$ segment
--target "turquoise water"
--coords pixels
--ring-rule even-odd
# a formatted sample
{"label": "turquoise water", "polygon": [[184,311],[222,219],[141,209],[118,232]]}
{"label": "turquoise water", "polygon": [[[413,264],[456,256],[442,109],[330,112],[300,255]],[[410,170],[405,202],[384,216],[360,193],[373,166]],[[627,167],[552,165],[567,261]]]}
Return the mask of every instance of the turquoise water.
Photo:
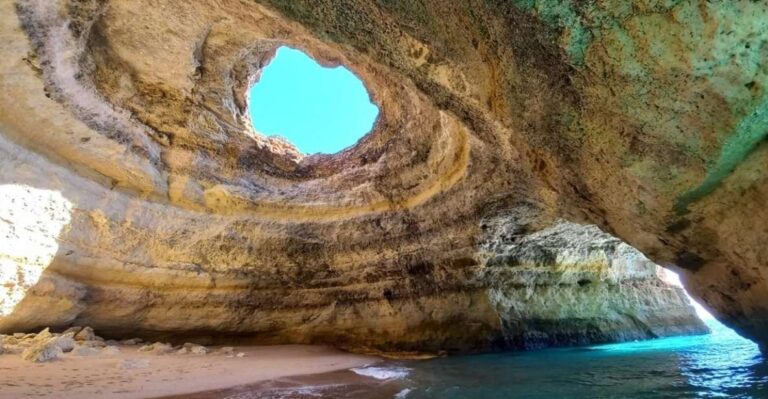
{"label": "turquoise water", "polygon": [[563,349],[554,349],[531,352],[454,357],[421,362],[405,362],[384,366],[379,370],[402,371],[398,383],[402,386],[397,398],[420,399],[430,398],[453,399],[507,398],[768,398],[768,366],[756,345],[715,321],[707,321],[713,331],[710,335],[669,338],[638,342]]}
{"label": "turquoise water", "polygon": [[286,47],[280,47],[273,60],[263,69],[260,79],[249,91],[249,112],[254,129],[266,135],[279,135],[289,140],[303,153],[334,153],[355,144],[360,138],[370,131],[379,113],[378,107],[371,103],[368,92],[359,78],[344,67],[325,68],[303,52]]}
{"label": "turquoise water", "polygon": [[700,336],[679,337],[629,343],[511,353],[451,357],[422,361],[387,362],[353,370],[305,377],[283,379],[217,395],[204,396],[205,399],[295,399],[318,398],[361,399],[525,399],[612,398],[628,399],[637,398],[768,398],[768,365],[755,344],[741,337],[714,320],[707,320],[713,334]]}
{"label": "turquoise water", "polygon": [[417,363],[404,363],[396,365],[410,370],[402,380],[403,390],[400,397],[411,399],[433,398],[456,399],[503,398],[768,398],[768,365],[755,344],[739,336],[716,321],[708,321],[714,333],[708,335],[670,338],[639,342],[519,353],[456,357]]}

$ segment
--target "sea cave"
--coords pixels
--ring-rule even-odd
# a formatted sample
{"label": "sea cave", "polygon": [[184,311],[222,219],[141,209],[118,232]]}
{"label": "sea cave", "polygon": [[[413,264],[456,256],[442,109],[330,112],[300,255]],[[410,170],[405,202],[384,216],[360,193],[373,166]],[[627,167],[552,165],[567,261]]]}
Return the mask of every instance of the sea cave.
{"label": "sea cave", "polygon": [[768,209],[768,63],[768,5],[761,1],[373,0],[0,0],[0,385],[0,398],[341,398],[400,399],[768,397]]}

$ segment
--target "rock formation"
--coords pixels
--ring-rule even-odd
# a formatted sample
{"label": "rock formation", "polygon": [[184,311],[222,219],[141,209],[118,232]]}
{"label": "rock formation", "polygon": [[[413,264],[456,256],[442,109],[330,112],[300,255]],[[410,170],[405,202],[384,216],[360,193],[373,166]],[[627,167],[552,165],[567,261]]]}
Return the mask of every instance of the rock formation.
{"label": "rock formation", "polygon": [[520,224],[520,214],[492,218],[484,221],[487,240],[482,247],[486,261],[478,277],[488,289],[489,298],[501,321],[504,346],[514,348],[530,348],[606,342],[618,342],[675,335],[693,335],[708,331],[693,310],[682,288],[670,285],[661,278],[664,271],[630,246],[592,226],[582,226],[571,223],[559,223],[549,228],[526,235],[525,226]]}
{"label": "rock formation", "polygon": [[[0,332],[89,324],[107,336],[247,336],[258,342],[326,342],[383,349],[460,350],[616,339],[674,333],[669,326],[698,330],[681,292],[654,279],[655,265],[628,271],[627,247],[588,228],[585,233],[564,232],[559,219],[595,225],[628,243],[657,263],[681,271],[685,286],[723,321],[757,342],[768,343],[767,229],[766,134],[767,103],[765,95],[768,8],[754,1],[662,2],[479,1],[281,0],[194,2],[179,0],[19,0],[0,3],[0,228],[0,274],[7,294],[0,298]],[[326,65],[344,64],[363,80],[381,111],[373,131],[351,148],[334,155],[305,155],[281,140],[265,138],[253,130],[247,117],[247,90],[281,44],[299,48]],[[608,318],[597,320],[601,306],[611,307]],[[580,245],[566,239],[577,234],[589,239]]]}
{"label": "rock formation", "polygon": [[[110,340],[106,341],[95,334],[92,328],[75,326],[61,333],[51,333],[48,328],[37,333],[5,335],[0,334],[0,354],[20,355],[22,359],[33,362],[45,362],[59,359],[70,353],[74,356],[116,356],[121,354],[121,348],[134,346],[142,341],[138,338],[129,339],[118,342]],[[212,353],[210,349],[204,346],[192,343],[185,343],[176,347],[167,343],[155,342],[157,343],[143,345],[136,350],[140,352],[148,352],[155,355],[205,355]],[[224,355],[229,358],[246,356],[241,352],[235,355],[234,347],[221,347],[215,354]]]}

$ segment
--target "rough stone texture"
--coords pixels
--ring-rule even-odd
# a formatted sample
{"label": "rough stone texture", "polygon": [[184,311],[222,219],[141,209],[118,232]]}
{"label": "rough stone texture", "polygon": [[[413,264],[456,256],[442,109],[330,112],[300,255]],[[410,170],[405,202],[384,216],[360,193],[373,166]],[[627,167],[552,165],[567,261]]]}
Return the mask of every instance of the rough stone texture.
{"label": "rough stone texture", "polygon": [[185,343],[181,348],[176,351],[177,354],[187,354],[204,355],[209,353],[211,351],[207,347],[200,345],[189,343]]}
{"label": "rough stone texture", "polygon": [[84,327],[74,335],[74,339],[78,341],[87,341],[100,340],[95,334],[94,330],[90,327]]}
{"label": "rough stone texture", "polygon": [[44,362],[58,359],[63,353],[61,348],[57,344],[57,338],[51,338],[46,341],[39,341],[35,342],[29,347],[23,351],[21,355],[24,360],[35,362]]}
{"label": "rough stone texture", "polygon": [[10,354],[19,354],[25,360],[36,362],[43,362],[57,359],[64,353],[71,352],[75,347],[75,342],[71,334],[61,334],[51,333],[47,328],[36,334],[22,334],[11,336],[0,335],[0,355],[5,353]]}
{"label": "rough stone texture", "polygon": [[[754,1],[499,1],[281,0],[196,2],[177,0],[20,0],[0,2],[0,213],[1,261],[0,332],[85,323],[108,335],[245,335],[259,342],[323,342],[388,349],[482,349],[512,340],[525,346],[531,339],[508,331],[532,315],[508,313],[521,296],[481,279],[490,272],[517,282],[516,268],[489,264],[483,221],[536,208],[526,233],[549,229],[557,218],[598,225],[664,266],[678,267],[689,290],[726,323],[758,342],[768,342],[768,321],[766,173],[766,58],[768,51],[768,9]],[[302,155],[286,142],[256,133],[247,118],[247,90],[279,45],[298,47],[327,65],[345,64],[362,78],[382,112],[372,132],[353,147],[334,155]],[[649,293],[667,292],[673,309],[681,309],[680,294],[646,278],[626,277],[612,282],[562,290],[537,286],[532,292],[561,299],[564,312],[582,311],[569,304],[586,289],[601,297],[615,288],[635,285],[637,313],[664,304],[643,304]],[[651,337],[666,322],[648,314],[638,319],[617,316],[600,337],[622,337],[631,320]],[[582,340],[595,323],[572,328],[524,322],[560,341]],[[551,288],[571,277],[542,272]],[[611,306],[618,310],[626,305],[620,295]],[[529,301],[530,312],[545,311]]]}
{"label": "rough stone texture", "polygon": [[74,340],[69,336],[64,336],[51,334],[47,328],[35,336],[28,339],[24,342],[18,344],[25,349],[21,352],[21,357],[25,360],[35,362],[44,362],[54,360],[60,357],[64,352],[68,352],[74,349]]}
{"label": "rough stone texture", "polygon": [[617,342],[674,335],[699,334],[708,330],[693,312],[683,289],[668,284],[660,277],[664,271],[633,248],[593,226],[583,226],[571,223],[560,223],[532,234],[526,234],[517,214],[484,220],[487,240],[483,246],[487,262],[479,277],[489,288],[489,296],[500,317],[506,347],[530,349],[540,347],[609,342]]}
{"label": "rough stone texture", "polygon": [[75,341],[71,336],[67,335],[62,335],[57,338],[57,346],[65,353],[70,352],[74,349],[75,345]]}

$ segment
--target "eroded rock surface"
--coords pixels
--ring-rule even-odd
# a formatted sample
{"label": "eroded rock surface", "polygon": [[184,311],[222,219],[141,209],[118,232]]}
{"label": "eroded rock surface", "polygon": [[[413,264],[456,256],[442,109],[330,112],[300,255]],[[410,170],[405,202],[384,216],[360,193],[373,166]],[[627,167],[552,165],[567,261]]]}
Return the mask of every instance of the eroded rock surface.
{"label": "eroded rock surface", "polygon": [[[382,349],[453,350],[551,342],[662,335],[692,314],[680,292],[656,281],[649,265],[618,275],[622,247],[615,242],[584,251],[584,260],[569,259],[570,243],[555,251],[554,265],[526,257],[535,267],[529,277],[507,259],[519,247],[489,247],[485,222],[536,207],[523,235],[524,249],[545,245],[558,218],[600,226],[663,266],[678,267],[688,288],[725,322],[758,342],[768,342],[768,312],[766,203],[766,55],[768,9],[755,1],[663,2],[474,1],[448,2],[222,0],[216,3],[175,0],[22,0],[0,3],[0,238],[0,276],[8,293],[0,297],[0,331],[88,324],[109,336],[142,334],[148,337],[246,335],[259,342],[325,342]],[[345,64],[362,78],[382,112],[372,132],[353,147],[335,155],[304,155],[283,141],[254,132],[247,118],[247,90],[280,45],[298,47],[327,65]],[[635,313],[618,315],[630,299],[614,295],[617,287],[628,287]],[[605,321],[594,320],[603,296],[614,313]],[[557,317],[535,301],[548,295],[559,305]],[[550,325],[548,319],[580,316],[589,321]],[[572,284],[574,275],[589,276],[587,285]],[[594,299],[579,307],[576,298]]]}
{"label": "eroded rock surface", "polygon": [[[32,362],[45,362],[57,360],[70,353],[75,356],[89,357],[96,356],[117,356],[121,354],[120,345],[127,346],[134,346],[141,339],[135,338],[121,342],[106,341],[95,334],[91,327],[74,327],[61,333],[51,333],[48,327],[38,333],[16,333],[12,335],[0,335],[0,354],[20,355],[22,359]],[[192,343],[176,346],[166,343],[157,342],[138,348],[138,352],[148,352],[154,355],[174,354],[179,355],[207,355],[211,350],[204,346]],[[88,340],[78,339],[74,334],[73,329],[86,331],[90,332]],[[229,356],[233,354],[234,347],[224,347],[215,353]]]}
{"label": "eroded rock surface", "polygon": [[564,222],[531,234],[525,232],[527,226],[519,224],[519,214],[488,219],[484,223],[488,240],[483,247],[487,261],[478,278],[488,286],[488,294],[501,320],[505,346],[515,348],[530,348],[606,342],[617,342],[677,335],[691,335],[704,333],[708,330],[694,312],[682,288],[669,285],[663,277],[664,270],[650,261],[632,247],[592,226],[585,226]]}

